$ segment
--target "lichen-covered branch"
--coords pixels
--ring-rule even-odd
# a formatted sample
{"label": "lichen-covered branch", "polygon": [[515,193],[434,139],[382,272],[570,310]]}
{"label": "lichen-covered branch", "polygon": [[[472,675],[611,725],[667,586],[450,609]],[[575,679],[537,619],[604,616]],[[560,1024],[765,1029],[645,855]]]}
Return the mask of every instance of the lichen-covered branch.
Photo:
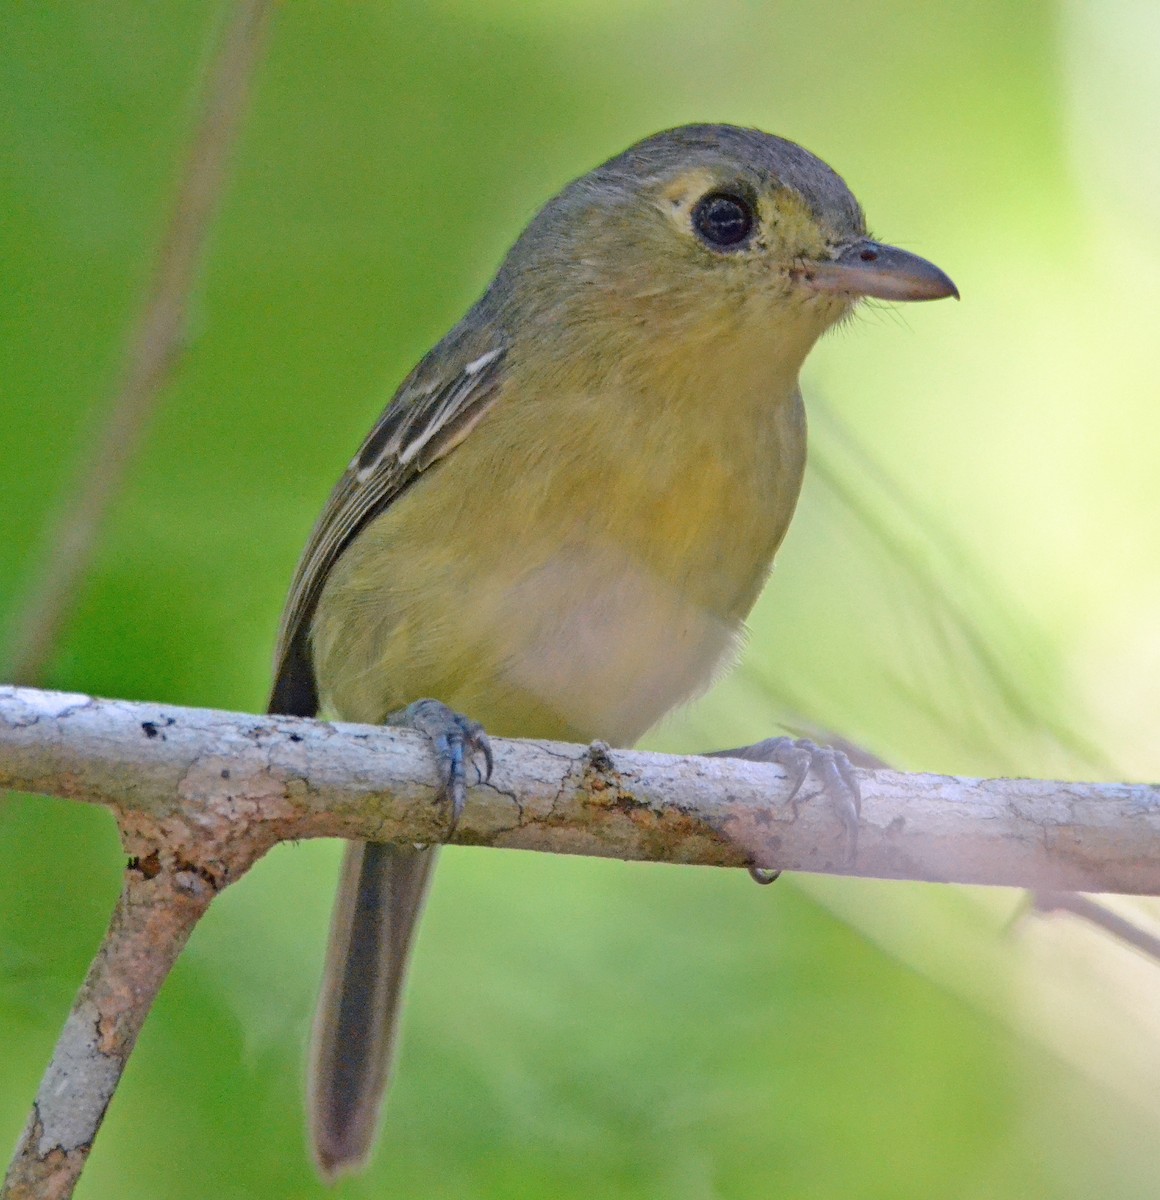
{"label": "lichen-covered branch", "polygon": [[[457,843],[719,866],[763,866],[891,878],[1019,886],[1037,890],[1160,893],[1160,786],[970,778],[860,771],[863,803],[856,857],[847,863],[842,825],[810,783],[797,805],[784,805],[785,774],[775,766],[724,758],[681,757],[551,743],[495,740],[496,772],[488,784],[474,786],[454,839]],[[108,700],[28,689],[0,688],[0,786],[103,804],[115,814],[130,854],[190,865],[218,888],[235,878],[277,840],[327,836],[415,842],[441,842],[447,823],[427,745],[411,731]]]}

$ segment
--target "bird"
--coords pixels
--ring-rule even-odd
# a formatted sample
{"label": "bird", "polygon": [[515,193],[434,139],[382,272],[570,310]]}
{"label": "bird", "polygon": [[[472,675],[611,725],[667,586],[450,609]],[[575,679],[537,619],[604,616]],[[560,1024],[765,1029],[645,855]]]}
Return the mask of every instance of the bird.
{"label": "bird", "polygon": [[[490,735],[630,746],[667,713],[699,694],[732,663],[797,503],[806,461],[806,417],[797,377],[812,346],[868,297],[911,302],[959,295],[948,275],[922,257],[870,238],[862,208],[837,172],[795,142],[750,128],[698,123],[649,136],[574,181],[545,204],[512,246],[482,297],[407,376],[339,480],[311,534],[293,579],[278,635],[270,713],[412,726],[427,736],[453,823],[463,806],[470,770],[486,777],[491,765]],[[345,851],[311,1053],[308,1109],[313,1157],[325,1180],[363,1167],[372,1153],[391,1067],[411,945],[438,849],[353,841]],[[775,738],[755,751],[728,752],[793,763],[800,777],[816,761],[815,748]],[[850,790],[849,773],[832,753],[825,760],[832,788]]]}

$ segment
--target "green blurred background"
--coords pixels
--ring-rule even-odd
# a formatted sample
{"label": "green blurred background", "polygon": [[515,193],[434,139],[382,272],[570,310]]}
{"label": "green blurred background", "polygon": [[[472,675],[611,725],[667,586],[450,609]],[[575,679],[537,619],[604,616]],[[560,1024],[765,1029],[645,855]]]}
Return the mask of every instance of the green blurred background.
{"label": "green blurred background", "polygon": [[[523,223],[564,182],[648,132],[693,119],[754,124],[803,142],[848,178],[878,234],[933,258],[956,278],[963,303],[876,309],[818,347],[804,377],[814,416],[813,472],[740,670],[647,743],[683,751],[765,737],[786,714],[830,725],[910,769],[1160,776],[1154,721],[1160,699],[1160,417],[1156,328],[1160,328],[1160,10],[1145,0],[680,2],[591,0],[540,6],[502,0],[369,3],[286,0],[279,9],[194,312],[189,352],[149,434],[47,682],[72,690],[256,711],[263,705],[279,609],[297,554],[326,493],[397,381],[476,296]],[[763,891],[737,873],[454,849],[446,855],[418,949],[397,1084],[377,1162],[339,1196],[672,1197],[1155,1197],[1160,1151],[1160,970],[1068,921],[1016,917],[1018,893],[798,877]],[[10,618],[64,487],[91,443],[142,294],[224,7],[198,0],[139,3],[0,3],[0,623]],[[165,988],[110,1113],[79,1194],[88,1198],[322,1196],[304,1154],[302,1064],[339,847],[284,845],[216,904]],[[60,1024],[115,898],[122,860],[105,814],[37,797],[0,800],[0,1142],[15,1141]]]}

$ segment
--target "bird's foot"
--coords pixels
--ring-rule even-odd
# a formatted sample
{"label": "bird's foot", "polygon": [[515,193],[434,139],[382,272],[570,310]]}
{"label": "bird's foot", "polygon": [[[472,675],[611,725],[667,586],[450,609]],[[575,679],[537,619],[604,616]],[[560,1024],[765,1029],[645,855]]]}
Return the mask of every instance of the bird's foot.
{"label": "bird's foot", "polygon": [[479,783],[490,779],[493,767],[493,757],[489,739],[482,725],[460,714],[438,700],[423,699],[388,717],[387,724],[412,728],[424,734],[429,740],[435,755],[440,781],[440,797],[450,804],[451,815],[446,837],[450,838],[456,830],[466,803],[466,769],[468,762],[475,766]]}
{"label": "bird's foot", "polygon": [[[785,768],[791,784],[787,802],[791,804],[796,818],[799,807],[799,794],[812,769],[822,785],[821,789],[842,825],[846,836],[846,862],[851,864],[856,856],[861,802],[860,787],[853,767],[846,753],[833,747],[820,745],[808,739],[776,737],[746,747],[713,752],[713,756],[738,758],[753,761],[773,763]],[[750,876],[759,884],[770,884],[778,878],[780,871],[754,864],[749,867]]]}

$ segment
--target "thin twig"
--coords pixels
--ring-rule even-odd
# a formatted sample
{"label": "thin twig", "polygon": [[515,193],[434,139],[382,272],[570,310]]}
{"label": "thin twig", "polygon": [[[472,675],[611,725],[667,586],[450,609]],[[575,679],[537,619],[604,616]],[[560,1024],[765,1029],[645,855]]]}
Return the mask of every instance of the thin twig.
{"label": "thin twig", "polygon": [[1160,961],[1160,938],[1139,927],[1129,920],[1088,896],[1071,892],[1041,890],[1033,893],[1032,897],[1035,909],[1042,913],[1064,912],[1077,916],[1136,949],[1156,961]]}
{"label": "thin twig", "polygon": [[9,641],[8,678],[34,684],[42,678],[93,557],[104,520],[125,479],[126,472],[183,349],[187,313],[214,216],[217,211],[238,131],[274,4],[272,0],[237,0],[205,83],[198,126],[189,147],[169,222],[159,249],[151,286],[128,344],[119,387],[90,457],[74,484],[46,541],[46,552],[15,612]]}

